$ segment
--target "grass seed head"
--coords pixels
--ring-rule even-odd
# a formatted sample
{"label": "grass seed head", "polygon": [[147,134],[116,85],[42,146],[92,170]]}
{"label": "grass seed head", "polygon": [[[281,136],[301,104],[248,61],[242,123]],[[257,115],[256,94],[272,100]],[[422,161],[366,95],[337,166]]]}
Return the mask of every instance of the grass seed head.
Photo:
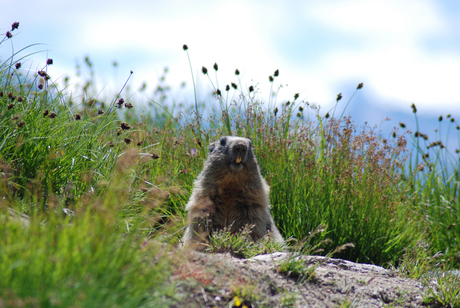
{"label": "grass seed head", "polygon": [[49,114],[49,110],[47,108],[43,113],[43,117],[45,117]]}
{"label": "grass seed head", "polygon": [[236,76],[240,75],[240,73],[238,69],[235,70],[235,75],[238,75]]}
{"label": "grass seed head", "polygon": [[104,111],[101,109],[98,110],[98,115],[100,115],[104,114]]}
{"label": "grass seed head", "polygon": [[6,37],[9,39],[13,37],[13,36],[10,31],[7,31],[6,33]]}
{"label": "grass seed head", "polygon": [[57,113],[53,112],[47,116],[50,118],[53,119],[57,116]]}
{"label": "grass seed head", "polygon": [[125,107],[129,109],[133,108],[133,105],[130,103],[125,103]]}
{"label": "grass seed head", "polygon": [[131,127],[128,123],[124,122],[122,122],[121,125],[120,124],[122,130],[129,130]]}
{"label": "grass seed head", "polygon": [[127,144],[130,144],[132,141],[132,139],[128,138],[124,138],[124,142]]}
{"label": "grass seed head", "polygon": [[18,29],[19,26],[19,22],[14,22],[12,25],[11,31],[15,31],[13,30]]}
{"label": "grass seed head", "polygon": [[357,89],[361,89],[363,87],[363,83],[359,83],[357,87]]}
{"label": "grass seed head", "polygon": [[269,82],[273,82],[274,81],[274,77],[270,75],[269,78]]}
{"label": "grass seed head", "polygon": [[49,58],[48,60],[47,58],[47,65],[52,65],[53,63],[53,59]]}
{"label": "grass seed head", "polygon": [[237,85],[235,83],[231,83],[231,85],[236,91],[237,89]]}
{"label": "grass seed head", "polygon": [[218,67],[217,63],[214,63],[213,67],[215,71],[218,71]]}
{"label": "grass seed head", "polygon": [[188,46],[184,44],[183,46],[183,50],[186,51],[188,50]]}
{"label": "grass seed head", "polygon": [[20,69],[21,67],[21,62],[17,62],[15,65],[16,70],[17,69]]}
{"label": "grass seed head", "polygon": [[413,113],[416,113],[417,112],[417,108],[416,108],[415,104],[412,104],[411,106]]}
{"label": "grass seed head", "polygon": [[74,117],[75,120],[81,120],[81,115],[79,114],[75,114]]}
{"label": "grass seed head", "polygon": [[337,102],[341,100],[342,99],[342,95],[340,92],[337,96],[336,101]]}
{"label": "grass seed head", "polygon": [[207,68],[203,66],[202,68],[202,72],[205,76],[207,73]]}

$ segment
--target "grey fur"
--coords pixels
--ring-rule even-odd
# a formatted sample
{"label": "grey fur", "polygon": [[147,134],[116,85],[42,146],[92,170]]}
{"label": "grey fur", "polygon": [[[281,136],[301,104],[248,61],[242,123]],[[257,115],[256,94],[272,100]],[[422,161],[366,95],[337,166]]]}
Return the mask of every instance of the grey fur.
{"label": "grey fur", "polygon": [[270,232],[277,243],[284,243],[284,240],[276,226],[270,212],[269,195],[269,186],[261,175],[258,163],[252,150],[252,144],[249,139],[240,137],[226,136],[210,144],[208,156],[204,164],[203,170],[198,176],[194,183],[194,188],[189,201],[186,206],[188,213],[188,224],[183,239],[185,246],[194,243],[202,243],[207,241],[211,232],[220,230],[226,227],[231,227],[230,232],[235,233],[248,224],[253,226],[251,236],[254,240],[258,240]]}

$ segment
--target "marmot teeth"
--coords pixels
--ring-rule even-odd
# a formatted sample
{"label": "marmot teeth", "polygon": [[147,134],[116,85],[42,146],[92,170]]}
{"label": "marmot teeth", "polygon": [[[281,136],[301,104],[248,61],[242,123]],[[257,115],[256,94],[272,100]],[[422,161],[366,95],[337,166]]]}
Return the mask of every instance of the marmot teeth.
{"label": "marmot teeth", "polygon": [[236,160],[236,163],[239,164],[242,160],[241,156],[238,156]]}

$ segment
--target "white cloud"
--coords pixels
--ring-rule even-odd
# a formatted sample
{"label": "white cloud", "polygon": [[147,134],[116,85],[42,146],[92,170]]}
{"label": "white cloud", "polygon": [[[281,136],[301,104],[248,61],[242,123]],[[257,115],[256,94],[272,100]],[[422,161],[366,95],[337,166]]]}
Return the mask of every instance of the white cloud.
{"label": "white cloud", "polygon": [[[199,74],[202,64],[211,72],[214,61],[219,64],[219,82],[222,84],[237,80],[233,73],[236,67],[243,73],[245,84],[260,83],[261,92],[268,95],[270,87],[267,76],[277,69],[281,72],[276,82],[290,87],[282,90],[281,99],[291,98],[293,93],[302,92],[301,97],[327,107],[333,104],[337,93],[346,91],[345,84],[365,82],[363,93],[380,102],[387,100],[389,105],[399,109],[402,100],[426,108],[451,110],[457,104],[458,72],[460,68],[460,53],[448,44],[434,50],[426,43],[435,38],[438,42],[455,41],[451,22],[435,1],[423,0],[373,0],[296,1],[288,4],[275,1],[173,1],[169,2],[147,1],[85,1],[74,4],[46,0],[39,3],[29,0],[30,10],[22,16],[43,16],[44,12],[57,18],[42,18],[39,25],[43,36],[34,41],[44,42],[59,54],[70,54],[81,57],[86,54],[102,57],[109,62],[116,60],[134,70],[133,82],[155,81],[165,65],[170,67],[169,80],[174,84],[191,80],[187,57],[182,49],[182,44],[188,44],[194,72]],[[23,12],[11,2],[17,14]],[[53,42],[52,37],[59,37],[60,42]],[[208,80],[201,77],[203,84],[209,84]],[[30,30],[21,28],[24,33]]]}

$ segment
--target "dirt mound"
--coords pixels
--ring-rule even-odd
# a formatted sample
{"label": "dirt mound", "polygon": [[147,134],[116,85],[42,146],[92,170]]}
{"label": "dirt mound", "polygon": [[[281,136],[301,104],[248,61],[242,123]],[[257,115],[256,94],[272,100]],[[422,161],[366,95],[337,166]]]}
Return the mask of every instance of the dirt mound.
{"label": "dirt mound", "polygon": [[[364,307],[419,307],[423,305],[424,286],[416,280],[401,278],[391,271],[378,266],[366,264],[359,264],[348,261],[318,256],[295,256],[282,252],[258,256],[248,259],[237,259],[228,255],[199,253],[189,251],[185,262],[177,268],[172,278],[178,285],[175,298],[176,302],[175,307],[232,307],[245,305],[249,307],[337,307],[341,306]],[[304,274],[281,272],[279,264],[289,260],[301,265]]]}

